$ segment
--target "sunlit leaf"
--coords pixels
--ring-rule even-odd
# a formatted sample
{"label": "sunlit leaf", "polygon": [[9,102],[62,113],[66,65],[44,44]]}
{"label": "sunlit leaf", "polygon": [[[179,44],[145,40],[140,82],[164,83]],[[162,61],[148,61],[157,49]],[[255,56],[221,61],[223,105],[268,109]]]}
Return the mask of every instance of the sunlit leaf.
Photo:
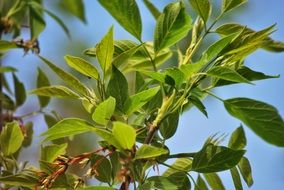
{"label": "sunlit leaf", "polygon": [[145,159],[154,158],[168,153],[168,151],[166,149],[160,148],[145,144],[144,144],[136,151],[135,158],[136,159]]}
{"label": "sunlit leaf", "polygon": [[180,171],[189,172],[191,168],[192,164],[192,160],[188,158],[177,158],[175,162],[171,165],[171,168],[169,168],[163,173],[163,177],[164,176],[166,177],[171,175],[176,172]]}
{"label": "sunlit leaf", "polygon": [[223,0],[222,5],[222,12],[227,12],[247,2],[247,0]]}
{"label": "sunlit leaf", "polygon": [[[37,88],[46,87],[46,86],[50,86],[50,83],[47,76],[46,75],[39,67],[38,69],[37,84]],[[43,107],[47,106],[50,100],[50,99],[51,98],[47,97],[38,96],[38,99],[41,107]]]}
{"label": "sunlit leaf", "polygon": [[114,112],[116,104],[116,100],[112,97],[109,97],[108,99],[99,104],[92,115],[92,119],[97,123],[103,125],[107,125],[107,124],[110,120],[112,115]]}
{"label": "sunlit leaf", "polygon": [[209,1],[210,0],[189,0],[190,3],[193,8],[197,13],[203,20],[206,23],[208,19],[210,16],[212,7]]}
{"label": "sunlit leaf", "polygon": [[158,18],[161,14],[160,12],[150,0],[143,0],[144,3],[155,19],[157,20]]}
{"label": "sunlit leaf", "polygon": [[40,159],[47,162],[53,163],[54,160],[60,155],[64,155],[66,153],[66,149],[68,144],[66,143],[58,145],[54,144],[45,146],[41,148],[41,155]]}
{"label": "sunlit leaf", "polygon": [[114,137],[123,149],[130,150],[132,149],[135,143],[136,137],[136,133],[135,129],[131,126],[121,122],[113,122],[113,127],[112,132]]}
{"label": "sunlit leaf", "polygon": [[240,161],[238,165],[238,167],[243,178],[247,185],[250,187],[253,185],[253,181],[252,172],[249,160],[245,157],[243,157]]}
{"label": "sunlit leaf", "polygon": [[246,145],[247,144],[244,130],[242,126],[241,126],[237,128],[232,134],[229,140],[228,147],[234,149],[243,149]]}
{"label": "sunlit leaf", "polygon": [[30,91],[30,94],[35,94],[39,96],[53,97],[62,98],[66,98],[79,99],[80,97],[80,96],[68,88],[64,86],[59,85],[55,85],[53,86],[49,86],[43,87]]}

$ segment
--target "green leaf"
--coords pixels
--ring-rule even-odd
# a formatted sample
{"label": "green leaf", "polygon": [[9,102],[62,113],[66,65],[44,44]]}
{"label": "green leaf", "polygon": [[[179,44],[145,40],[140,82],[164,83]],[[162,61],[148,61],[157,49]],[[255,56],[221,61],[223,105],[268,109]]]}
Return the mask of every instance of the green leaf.
{"label": "green leaf", "polygon": [[194,189],[195,190],[208,190],[208,188],[205,182],[201,176],[202,175],[198,175],[197,182],[196,180],[196,185]]}
{"label": "green leaf", "polygon": [[110,120],[112,115],[113,115],[115,108],[116,104],[116,100],[112,97],[109,97],[108,99],[99,104],[92,115],[92,119],[97,123],[103,125],[107,125]]}
{"label": "green leaf", "polygon": [[68,145],[67,143],[63,143],[65,144],[55,145],[57,144],[48,145],[44,147],[41,148],[41,160],[51,163],[53,163],[54,160],[60,155],[64,155],[66,153],[66,149]]}
{"label": "green leaf", "polygon": [[10,175],[2,177],[0,177],[0,182],[5,184],[6,185],[10,185],[16,187],[27,187],[32,189],[35,185],[37,185],[40,179],[39,180],[38,172],[33,171],[29,170],[24,170],[19,173],[14,175]]}
{"label": "green leaf", "polygon": [[[149,182],[151,183],[151,188],[149,189],[155,189],[172,190],[179,190],[179,189],[178,185],[171,181],[168,177],[160,176],[151,176],[153,177],[149,177],[146,181],[146,183]],[[142,188],[143,190],[145,189],[143,188]]]}
{"label": "green leaf", "polygon": [[16,152],[20,149],[24,139],[24,136],[18,123],[18,122],[15,121],[11,123],[7,123],[1,132],[0,136],[0,140],[1,150],[3,152],[4,156],[9,156]]}
{"label": "green leaf", "polygon": [[244,130],[242,126],[242,125],[236,129],[232,134],[229,141],[228,146],[229,148],[236,149],[236,150],[245,148],[246,144],[247,144]]}
{"label": "green leaf", "polygon": [[176,132],[178,126],[179,118],[179,111],[172,113],[165,119],[161,122],[159,130],[161,134],[164,139],[168,139],[172,137]]}
{"label": "green leaf", "polygon": [[45,142],[61,138],[79,134],[92,131],[95,131],[96,129],[94,126],[87,122],[87,121],[75,118],[68,118],[60,121],[43,133],[42,134],[41,136],[43,136],[46,138],[42,141]]}
{"label": "green leaf", "polygon": [[25,101],[26,99],[26,93],[25,88],[23,83],[19,81],[18,77],[13,73],[14,89],[15,94],[16,102],[17,107],[21,106]]}
{"label": "green leaf", "polygon": [[141,108],[144,105],[154,96],[157,94],[160,89],[159,87],[155,87],[138,93],[131,96],[127,99],[124,105],[124,112],[128,115],[129,115],[134,112]]}
{"label": "green leaf", "polygon": [[75,77],[68,73],[63,70],[52,63],[46,59],[40,56],[38,57],[45,63],[67,84],[71,87],[73,88],[79,93],[85,96],[89,96],[88,97],[92,94],[90,90]]}
{"label": "green leaf", "polygon": [[86,22],[84,6],[84,4],[82,0],[75,0],[77,1],[69,0],[64,0],[60,1],[60,3],[61,7],[67,11],[80,19],[81,21]]}
{"label": "green leaf", "polygon": [[193,95],[189,97],[188,100],[201,112],[207,117],[208,117],[208,115],[206,109],[206,108],[202,102],[199,98]]}
{"label": "green leaf", "polygon": [[113,57],[114,49],[113,32],[113,27],[111,27],[107,33],[100,42],[100,43],[97,44],[96,49],[96,55],[99,63],[104,73],[104,74],[111,68],[112,64],[111,64]]}
{"label": "green leaf", "polygon": [[85,60],[81,58],[68,55],[64,56],[65,60],[69,66],[82,74],[88,77],[91,77],[95,79],[99,79],[99,74],[96,68],[92,64]]}
{"label": "green leaf", "polygon": [[107,183],[110,184],[112,180],[112,173],[110,172],[112,169],[110,161],[104,156],[95,154],[93,154],[93,156],[91,158],[91,166],[92,166],[96,165],[96,169],[97,175],[96,173],[95,178],[101,182]]}
{"label": "green leaf", "polygon": [[166,79],[165,79],[167,83],[167,79],[168,77],[172,79],[173,79],[174,83],[174,86],[179,87],[181,86],[184,81],[185,77],[183,72],[179,69],[175,67],[170,68],[166,69],[165,73],[166,75]]}
{"label": "green leaf", "polygon": [[152,146],[151,145],[143,144],[137,151],[135,157],[135,159],[148,159],[157,157],[168,153],[168,150],[165,149]]}
{"label": "green leaf", "polygon": [[95,133],[104,139],[108,144],[112,145],[118,149],[123,150],[124,150],[124,149],[118,141],[114,136],[113,133],[112,133],[105,129],[95,128],[93,130],[94,134]]}
{"label": "green leaf", "polygon": [[264,140],[269,143],[274,145],[284,147],[284,123],[281,117],[276,109],[272,106],[266,103],[259,101],[251,99],[245,98],[235,98],[229,99],[224,101],[224,105],[228,112],[233,116],[241,120],[252,130],[259,136]]}
{"label": "green leaf", "polygon": [[[248,80],[251,81],[261,80],[273,78],[279,78],[279,75],[273,76],[269,75],[265,75],[264,73],[251,70],[251,69],[245,66],[243,66],[237,70],[235,71],[239,74]],[[234,84],[237,82],[235,82],[224,80],[218,80],[218,82],[214,85],[216,86],[220,86]]]}
{"label": "green leaf", "polygon": [[227,12],[247,2],[247,0],[223,0],[222,5],[222,12]]}
{"label": "green leaf", "polygon": [[190,3],[193,8],[202,19],[205,22],[205,24],[210,16],[212,7],[209,1],[210,0],[189,0]]}
{"label": "green leaf", "polygon": [[160,12],[150,0],[143,0],[144,3],[148,9],[151,13],[153,17],[157,20],[161,14]]}
{"label": "green leaf", "polygon": [[237,167],[233,167],[235,168],[231,168],[230,171],[233,181],[234,185],[236,190],[243,190],[242,184],[239,172],[238,171]]}
{"label": "green leaf", "polygon": [[242,176],[247,185],[250,187],[253,185],[253,180],[251,168],[249,160],[245,157],[243,157],[240,161],[238,165],[238,169],[239,169]]}
{"label": "green leaf", "polygon": [[43,87],[30,91],[30,94],[35,94],[39,96],[53,97],[62,98],[68,98],[79,99],[80,97],[80,96],[68,88],[64,86],[59,85],[55,85],[53,86],[49,86]]}
{"label": "green leaf", "polygon": [[78,190],[118,190],[116,189],[111,187],[103,186],[90,186],[86,187],[78,188]]}
{"label": "green leaf", "polygon": [[135,93],[137,93],[141,91],[145,83],[145,81],[143,77],[140,72],[137,72],[136,70],[135,77]]}
{"label": "green leaf", "polygon": [[222,171],[227,170],[233,167],[238,164],[245,152],[244,150],[235,150],[225,147],[220,146],[216,146],[212,144],[206,144],[194,157],[192,165],[192,170],[197,172],[204,173],[209,173]]}
{"label": "green leaf", "polygon": [[2,40],[0,40],[0,52],[3,52],[8,50],[11,49],[17,48],[17,47],[16,43]]}
{"label": "green leaf", "polygon": [[188,158],[177,158],[173,164],[172,163],[171,168],[168,168],[163,174],[163,176],[167,177],[179,171],[189,172],[191,168],[192,164],[192,160]]}
{"label": "green leaf", "polygon": [[132,149],[135,144],[136,137],[136,133],[135,129],[131,126],[121,122],[113,122],[113,127],[112,132],[114,137],[123,149],[130,150]]}
{"label": "green leaf", "polygon": [[219,176],[215,173],[205,173],[207,174],[203,174],[210,187],[213,189],[211,190],[225,190],[225,188]]}
{"label": "green leaf", "polygon": [[142,27],[141,17],[140,14],[139,9],[137,5],[135,0],[122,0],[124,1],[118,0],[107,1],[103,0],[99,0],[100,4],[113,16],[122,27],[139,40],[141,39]]}
{"label": "green leaf", "polygon": [[230,81],[241,83],[252,83],[247,79],[245,78],[234,70],[228,67],[220,66],[215,66],[206,73],[206,74],[210,76],[219,78]]}
{"label": "green leaf", "polygon": [[178,42],[185,37],[188,33],[192,26],[191,24],[191,20],[190,16],[186,13],[185,9],[185,5],[181,2],[177,2],[175,3],[171,3],[165,7],[164,11],[163,12],[157,21],[157,24],[155,29],[154,40],[154,47],[156,55],[160,50],[171,46]]}
{"label": "green leaf", "polygon": [[13,72],[17,72],[17,69],[13,67],[9,66],[1,66],[0,69],[0,73]]}
{"label": "green leaf", "polygon": [[114,66],[112,68],[112,74],[109,82],[107,88],[107,94],[110,96],[114,97],[116,100],[116,109],[117,109],[122,112],[123,110],[123,106],[129,95],[128,94],[128,83],[124,75]]}
{"label": "green leaf", "polygon": [[[42,9],[38,9],[39,6],[42,7],[40,4],[35,1],[33,3],[29,4],[29,10],[30,24],[30,28],[31,38],[34,40],[38,38],[39,34],[41,34],[45,28],[46,25],[43,17],[43,13]],[[35,3],[38,6],[34,6]]]}
{"label": "green leaf", "polygon": [[176,184],[179,190],[190,190],[191,188],[191,184],[189,179],[187,175],[185,174],[187,173],[181,172],[176,172],[167,177],[172,183]]}
{"label": "green leaf", "polygon": [[[46,86],[50,86],[50,83],[47,76],[45,74],[39,67],[38,69],[37,84],[37,88],[46,87]],[[43,108],[43,107],[47,106],[50,100],[50,99],[51,98],[47,97],[38,96],[38,99],[41,107]]]}

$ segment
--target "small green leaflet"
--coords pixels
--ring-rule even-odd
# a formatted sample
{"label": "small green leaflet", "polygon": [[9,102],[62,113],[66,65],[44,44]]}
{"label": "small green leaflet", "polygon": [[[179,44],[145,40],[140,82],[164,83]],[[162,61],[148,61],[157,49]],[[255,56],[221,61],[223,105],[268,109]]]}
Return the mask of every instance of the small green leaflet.
{"label": "small green leaflet", "polygon": [[7,123],[3,129],[2,130],[0,136],[0,143],[1,151],[3,152],[4,156],[9,156],[18,151],[20,148],[23,142],[24,138],[24,136],[18,123],[18,122],[15,121],[11,123]]}
{"label": "small green leaflet", "polygon": [[186,173],[182,172],[176,172],[174,173],[169,176],[168,175],[168,179],[172,182],[176,184],[179,190],[190,190],[191,188],[191,184],[189,178]]}
{"label": "small green leaflet", "polygon": [[247,2],[247,0],[223,0],[222,5],[222,12],[227,12]]}
{"label": "small green leaflet", "polygon": [[197,13],[203,20],[206,23],[208,19],[210,16],[212,7],[209,1],[210,0],[189,0],[190,3],[193,8]]}
{"label": "small green leaflet", "polygon": [[234,185],[236,190],[243,190],[242,184],[239,172],[238,171],[237,167],[233,167],[235,168],[231,168],[230,171],[233,181]]}
{"label": "small green leaflet", "polygon": [[82,21],[86,23],[85,12],[84,8],[84,4],[82,0],[71,1],[69,0],[64,0],[60,1],[60,3],[61,7],[78,18]]}
{"label": "small green leaflet", "polygon": [[141,39],[142,27],[141,17],[140,14],[139,9],[137,5],[135,0],[122,0],[124,1],[118,0],[113,0],[109,1],[103,0],[99,0],[99,3],[114,17],[123,28],[139,40]]}
{"label": "small green leaflet", "polygon": [[112,65],[111,63],[113,58],[114,48],[113,31],[113,27],[111,27],[107,33],[100,42],[100,43],[97,44],[96,49],[96,55],[99,63],[105,75]]}
{"label": "small green leaflet", "polygon": [[241,83],[250,83],[251,85],[251,82],[247,79],[242,76],[234,70],[228,67],[220,66],[215,66],[206,73],[206,74],[210,76],[215,77],[226,80]]}
{"label": "small green leaflet", "polygon": [[213,189],[211,190],[225,190],[225,188],[219,176],[217,175],[219,174],[213,173],[205,173],[207,174],[203,174],[210,187]]}
{"label": "small green leaflet", "polygon": [[67,55],[64,57],[68,65],[72,68],[84,75],[88,77],[92,77],[94,79],[99,79],[99,74],[96,68],[89,62],[81,58],[68,55]]}
{"label": "small green leaflet", "polygon": [[96,129],[94,126],[87,122],[87,121],[75,118],[66,118],[57,123],[53,126],[43,133],[40,135],[45,137],[46,138],[42,141],[45,142],[61,138],[79,134],[92,131],[95,131]]}
{"label": "small green leaflet", "polygon": [[244,130],[242,126],[241,126],[237,128],[231,135],[228,145],[229,148],[236,149],[236,150],[245,148],[246,144],[247,144]]}
{"label": "small green leaflet", "polygon": [[159,16],[155,30],[154,37],[154,47],[156,55],[160,50],[171,46],[178,42],[186,36],[191,28],[192,28],[190,16],[186,13],[184,3],[180,2],[175,2],[177,3],[171,3],[165,7],[163,13]]}
{"label": "small green leaflet", "polygon": [[157,20],[161,14],[160,12],[150,0],[143,0],[144,3],[155,19]]}
{"label": "small green leaflet", "polygon": [[113,115],[115,108],[116,104],[116,100],[112,97],[109,97],[108,99],[99,104],[92,115],[92,119],[97,123],[103,125],[107,125],[110,120],[112,115]]}
{"label": "small green leaflet", "polygon": [[230,99],[224,101],[224,105],[228,112],[233,116],[241,120],[242,121],[259,136],[264,140],[269,143],[274,145],[284,147],[284,123],[281,117],[276,109],[272,106],[266,103],[259,101],[247,98],[234,98]]}
{"label": "small green leaflet", "polygon": [[238,165],[238,169],[239,169],[242,176],[244,180],[249,187],[251,187],[253,184],[252,172],[249,160],[245,157],[243,157],[240,161]]}
{"label": "small green leaflet", "polygon": [[23,83],[19,81],[18,77],[13,73],[14,89],[15,96],[16,100],[16,104],[18,107],[22,105],[23,105],[24,101],[25,103],[26,97],[26,91]]}
{"label": "small green leaflet", "polygon": [[[50,86],[50,83],[47,76],[46,75],[39,67],[38,69],[37,84],[37,88],[46,87],[46,86]],[[50,100],[50,99],[51,98],[47,97],[38,96],[38,98],[40,105],[42,108],[48,105],[48,104]]]}
{"label": "small green leaflet", "polygon": [[79,99],[80,97],[80,96],[68,88],[64,86],[59,85],[55,85],[53,86],[49,86],[43,87],[30,91],[30,94],[35,94],[39,96],[53,97],[62,98],[66,98]]}
{"label": "small green leaflet", "polygon": [[202,173],[209,173],[223,171],[231,168],[237,165],[244,154],[246,152],[243,150],[234,150],[226,147],[220,146],[216,146],[212,144],[206,144],[194,157],[191,170]]}
{"label": "small green leaflet", "polygon": [[48,145],[41,148],[41,157],[40,159],[47,162],[52,163],[53,163],[54,160],[60,155],[64,155],[66,153],[66,149],[68,145],[69,144],[65,143],[63,144],[58,145],[56,144]]}
{"label": "small green leaflet", "polygon": [[67,84],[79,93],[85,96],[89,96],[88,97],[92,94],[90,90],[82,83],[75,77],[72,75],[66,72],[52,63],[46,59],[40,56],[38,57],[46,64]]}
{"label": "small green leaflet", "polygon": [[127,99],[124,105],[124,112],[128,115],[129,115],[134,112],[141,108],[144,105],[154,96],[157,94],[160,89],[160,87],[155,87],[138,93],[131,96]]}
{"label": "small green leaflet", "polygon": [[136,139],[136,133],[135,129],[131,126],[121,122],[113,122],[113,127],[112,132],[114,137],[119,144],[123,149],[130,150],[132,149],[135,143]]}
{"label": "small green leaflet", "polygon": [[112,68],[112,72],[110,80],[107,87],[107,95],[114,97],[116,100],[116,109],[122,112],[123,110],[123,106],[129,95],[128,94],[128,83],[124,75],[114,66]]}
{"label": "small green leaflet", "polygon": [[144,144],[136,151],[135,158],[136,159],[149,159],[157,157],[168,153],[168,151],[166,149],[160,148],[145,144]]}

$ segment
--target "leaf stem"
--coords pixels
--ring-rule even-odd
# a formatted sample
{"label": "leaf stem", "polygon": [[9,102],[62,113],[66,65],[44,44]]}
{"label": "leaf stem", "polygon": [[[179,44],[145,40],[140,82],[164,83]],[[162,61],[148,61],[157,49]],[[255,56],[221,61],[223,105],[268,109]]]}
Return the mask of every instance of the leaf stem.
{"label": "leaf stem", "polygon": [[206,93],[211,96],[221,101],[222,102],[224,102],[224,100],[213,93],[208,90],[205,90]]}
{"label": "leaf stem", "polygon": [[173,154],[168,156],[167,158],[169,159],[176,158],[183,158],[194,157],[196,153],[176,153],[178,154]]}

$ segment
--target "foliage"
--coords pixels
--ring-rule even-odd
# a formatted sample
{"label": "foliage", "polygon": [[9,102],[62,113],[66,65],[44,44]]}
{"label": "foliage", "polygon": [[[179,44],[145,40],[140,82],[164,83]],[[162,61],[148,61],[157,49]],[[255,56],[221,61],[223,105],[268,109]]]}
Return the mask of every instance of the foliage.
{"label": "foliage", "polygon": [[[279,147],[284,147],[284,123],[282,118],[274,107],[264,102],[242,97],[223,100],[212,93],[212,89],[226,85],[241,83],[251,84],[255,81],[277,77],[254,71],[246,66],[244,61],[248,55],[260,48],[274,52],[284,52],[284,44],[273,40],[269,36],[274,30],[274,25],[259,31],[255,31],[245,26],[230,23],[219,26],[215,25],[226,14],[247,1],[241,0],[224,0],[218,18],[212,18],[212,3],[208,0],[199,1],[195,0],[171,2],[160,12],[150,0],[143,1],[156,20],[153,42],[142,42],[142,21],[138,5],[135,0],[120,0],[107,1],[99,0],[99,2],[122,27],[134,37],[137,41],[113,39],[114,30],[112,26],[99,43],[85,51],[85,55],[98,61],[97,65],[82,58],[69,55],[65,55],[65,61],[70,68],[96,82],[96,87],[89,86],[47,59],[38,55],[39,59],[61,78],[66,85],[51,85],[47,76],[42,70],[38,68],[37,87],[28,93],[37,95],[40,107],[39,113],[43,113],[48,123],[52,123],[51,127],[42,134],[43,138],[38,169],[27,163],[19,167],[17,156],[22,147],[29,146],[32,138],[32,123],[24,123],[23,117],[15,117],[14,112],[26,101],[26,92],[23,84],[16,75],[17,69],[12,67],[1,67],[1,89],[0,178],[1,188],[19,187],[23,189],[33,189],[39,186],[48,189],[52,188],[105,189],[117,189],[126,190],[132,187],[139,190],[162,189],[225,189],[217,172],[230,171],[236,189],[242,189],[242,178],[249,188],[253,183],[251,167],[245,155],[246,139],[244,130],[242,125],[233,132],[227,145],[221,145],[222,138],[215,135],[209,137],[198,152],[172,154],[167,145],[167,140],[174,137],[177,130],[180,114],[195,106],[207,117],[207,112],[203,101],[206,96],[210,95],[222,102],[228,113],[240,120],[244,126],[249,128],[264,141]],[[20,35],[22,24],[28,24],[30,31],[30,40],[0,40],[1,55],[13,48],[22,48],[26,54],[29,50],[39,55],[38,37],[45,27],[44,13],[52,17],[69,36],[69,31],[62,20],[44,7],[41,0],[4,0],[0,5],[1,13],[0,32],[1,36],[5,34]],[[44,109],[50,103],[50,98],[69,98],[81,102],[91,119],[87,121],[79,118],[67,118],[57,121]],[[68,137],[83,133],[93,133],[100,137],[100,149],[73,156],[67,156]],[[85,22],[83,1],[62,1],[62,7]],[[206,49],[200,57],[196,53],[204,39],[211,33],[219,34],[220,38]],[[149,176],[148,171],[163,164],[168,169],[161,175]],[[86,174],[79,176],[66,171],[75,164],[81,166]],[[102,186],[88,186],[83,184],[90,178],[95,178],[103,184]],[[13,73],[14,88],[13,93],[6,81],[6,76],[9,72]],[[178,58],[178,65],[166,66],[171,57]],[[189,5],[197,15],[195,19],[186,10]],[[183,39],[189,46],[184,50],[178,45]],[[196,180],[192,176],[193,171],[199,173]],[[172,165],[167,164],[169,159],[176,159]]]}

